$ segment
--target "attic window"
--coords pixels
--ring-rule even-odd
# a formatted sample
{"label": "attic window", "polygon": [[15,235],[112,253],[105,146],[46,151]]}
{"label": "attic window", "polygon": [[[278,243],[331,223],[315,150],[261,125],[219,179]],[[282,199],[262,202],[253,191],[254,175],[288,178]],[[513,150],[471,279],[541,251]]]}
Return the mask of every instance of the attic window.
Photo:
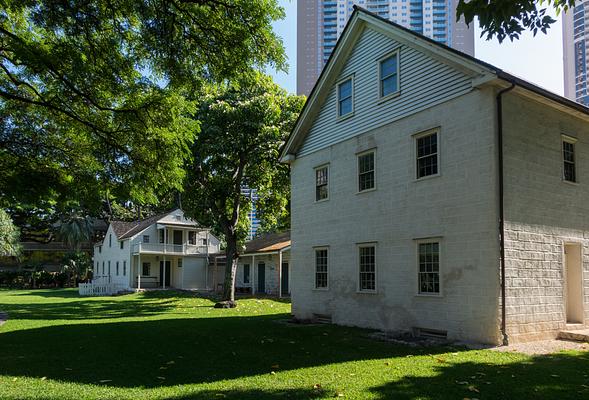
{"label": "attic window", "polygon": [[178,221],[181,221],[182,218],[181,215],[175,215],[175,219]]}
{"label": "attic window", "polygon": [[337,85],[338,105],[338,117],[342,117],[350,115],[353,113],[353,79],[354,78],[350,77]]}
{"label": "attic window", "polygon": [[379,62],[379,96],[382,98],[393,94],[399,91],[399,73],[398,69],[399,63],[399,55],[398,51],[393,54],[386,57]]}

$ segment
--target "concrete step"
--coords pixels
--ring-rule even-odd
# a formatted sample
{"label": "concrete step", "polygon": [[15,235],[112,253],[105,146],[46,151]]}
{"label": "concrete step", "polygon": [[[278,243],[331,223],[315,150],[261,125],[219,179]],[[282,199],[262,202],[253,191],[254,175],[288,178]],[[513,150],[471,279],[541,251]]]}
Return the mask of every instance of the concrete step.
{"label": "concrete step", "polygon": [[586,329],[577,329],[571,330],[567,329],[559,332],[558,338],[564,340],[568,340],[582,342],[589,342],[589,329],[585,328]]}

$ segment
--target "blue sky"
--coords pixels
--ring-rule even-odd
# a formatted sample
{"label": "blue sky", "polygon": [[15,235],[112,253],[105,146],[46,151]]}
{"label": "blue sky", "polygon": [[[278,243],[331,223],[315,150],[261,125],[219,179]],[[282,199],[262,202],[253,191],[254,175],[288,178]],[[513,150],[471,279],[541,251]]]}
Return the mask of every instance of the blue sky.
{"label": "blue sky", "polygon": [[[562,38],[561,18],[551,14],[557,21],[546,35],[540,33],[535,37],[527,33],[519,40],[512,43],[507,41],[500,44],[495,40],[491,41],[486,41],[480,37],[480,30],[477,25],[475,33],[475,56],[509,72],[559,94],[563,94]],[[287,18],[274,24],[275,32],[282,38],[288,58],[289,70],[287,74],[274,72],[272,74],[276,82],[291,92],[296,92],[296,0],[278,0],[285,9]]]}

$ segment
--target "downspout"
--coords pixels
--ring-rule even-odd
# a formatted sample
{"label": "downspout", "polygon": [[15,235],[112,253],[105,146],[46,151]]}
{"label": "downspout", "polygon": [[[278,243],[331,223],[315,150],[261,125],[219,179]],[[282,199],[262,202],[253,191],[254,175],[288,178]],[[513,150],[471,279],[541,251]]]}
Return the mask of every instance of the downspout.
{"label": "downspout", "polygon": [[508,345],[508,337],[506,327],[506,290],[505,267],[505,241],[504,218],[504,182],[503,137],[503,124],[502,101],[502,95],[514,89],[515,83],[511,82],[511,86],[498,92],[496,97],[497,115],[498,150],[499,198],[499,227],[500,249],[500,265],[501,287],[501,332],[503,345]]}

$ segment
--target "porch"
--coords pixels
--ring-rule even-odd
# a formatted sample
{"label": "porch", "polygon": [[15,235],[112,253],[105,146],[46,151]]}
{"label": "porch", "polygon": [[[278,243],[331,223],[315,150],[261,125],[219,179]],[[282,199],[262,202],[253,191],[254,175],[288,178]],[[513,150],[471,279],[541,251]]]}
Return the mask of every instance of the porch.
{"label": "porch", "polygon": [[196,256],[184,257],[167,253],[163,254],[152,254],[140,253],[132,256],[131,282],[130,287],[137,290],[148,289],[198,289],[205,290],[209,289],[208,284],[208,272],[206,266],[206,257]]}

